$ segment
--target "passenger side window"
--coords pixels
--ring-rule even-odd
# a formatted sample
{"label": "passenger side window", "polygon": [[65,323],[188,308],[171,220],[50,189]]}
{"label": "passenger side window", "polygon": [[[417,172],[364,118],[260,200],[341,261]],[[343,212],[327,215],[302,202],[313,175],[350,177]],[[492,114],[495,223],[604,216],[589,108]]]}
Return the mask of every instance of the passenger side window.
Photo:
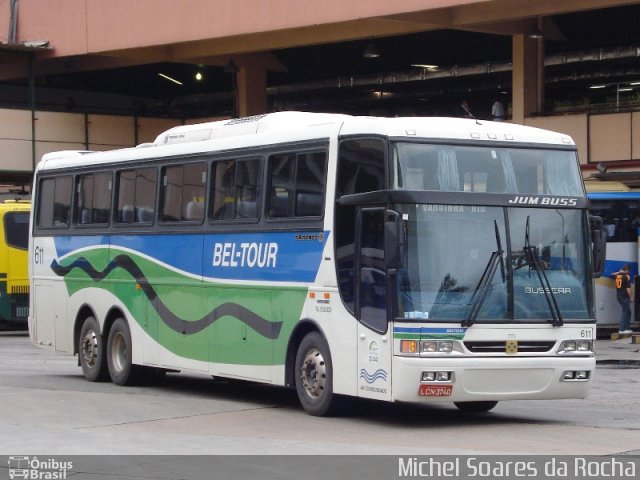
{"label": "passenger side window", "polygon": [[76,196],[77,202],[75,223],[79,225],[104,224],[108,224],[110,219],[111,205],[112,177],[111,173],[99,173],[97,174],[82,175],[77,178]]}
{"label": "passenger side window", "polygon": [[326,152],[288,153],[272,155],[269,159],[268,169],[269,187],[269,203],[268,210],[270,218],[305,217],[322,217],[326,179]]}
{"label": "passenger side window", "polygon": [[212,210],[212,220],[246,220],[258,218],[258,205],[260,178],[260,159],[232,159],[214,162],[211,198]]}
{"label": "passenger side window", "polygon": [[166,222],[174,222],[181,221],[202,223],[204,216],[204,201],[207,166],[205,162],[163,168],[162,177],[162,202],[161,221]]}
{"label": "passenger side window", "polygon": [[117,223],[152,223],[155,215],[156,172],[155,168],[138,168],[140,169],[123,170],[118,173],[118,182]]}
{"label": "passenger side window", "polygon": [[69,226],[71,214],[72,176],[60,176],[58,177],[46,178],[41,181],[38,198],[37,223],[38,227],[53,228],[65,228]]}

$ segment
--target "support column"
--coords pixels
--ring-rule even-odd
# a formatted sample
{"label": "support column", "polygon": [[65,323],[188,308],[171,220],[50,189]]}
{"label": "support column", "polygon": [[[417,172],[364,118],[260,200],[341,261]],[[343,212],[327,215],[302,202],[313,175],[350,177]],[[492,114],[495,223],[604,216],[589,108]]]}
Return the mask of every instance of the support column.
{"label": "support column", "polygon": [[525,118],[544,111],[544,41],[542,37],[533,38],[529,35],[520,34],[513,36],[512,47],[512,61],[513,65],[512,80],[512,119],[514,123],[524,124]]}
{"label": "support column", "polygon": [[267,94],[267,71],[265,66],[252,62],[240,65],[237,75],[237,96],[238,116],[243,117],[267,113],[268,109]]}

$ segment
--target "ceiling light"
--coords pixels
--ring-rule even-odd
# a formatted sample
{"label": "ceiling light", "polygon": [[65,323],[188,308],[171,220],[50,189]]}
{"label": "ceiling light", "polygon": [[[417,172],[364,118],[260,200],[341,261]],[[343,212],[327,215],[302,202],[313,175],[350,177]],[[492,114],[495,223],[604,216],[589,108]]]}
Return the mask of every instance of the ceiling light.
{"label": "ceiling light", "polygon": [[183,83],[167,75],[162,73],[158,73],[159,76],[165,79],[178,85],[183,85]]}
{"label": "ceiling light", "polygon": [[362,56],[365,58],[369,59],[378,58],[380,55],[375,46],[372,42],[369,42],[369,43],[365,49]]}
{"label": "ceiling light", "polygon": [[543,22],[544,20],[540,17],[538,17],[536,23],[530,31],[528,32],[527,36],[532,39],[544,39]]}
{"label": "ceiling light", "polygon": [[431,71],[436,71],[440,68],[439,67],[438,65],[426,64],[411,64],[412,67],[420,68]]}
{"label": "ceiling light", "polygon": [[543,39],[544,37],[542,31],[536,28],[535,30],[528,34],[529,38],[534,39]]}
{"label": "ceiling light", "polygon": [[203,74],[200,72],[196,72],[195,77],[195,78],[197,81],[201,81],[203,78]]}
{"label": "ceiling light", "polygon": [[606,85],[592,85],[588,88],[593,89],[601,89],[606,88]]}
{"label": "ceiling light", "polygon": [[621,92],[626,92],[633,91],[633,88],[631,87],[625,87],[621,88],[618,88],[618,91]]}
{"label": "ceiling light", "polygon": [[635,81],[637,82],[631,82],[630,85],[635,86],[636,86],[640,85],[640,81]]}

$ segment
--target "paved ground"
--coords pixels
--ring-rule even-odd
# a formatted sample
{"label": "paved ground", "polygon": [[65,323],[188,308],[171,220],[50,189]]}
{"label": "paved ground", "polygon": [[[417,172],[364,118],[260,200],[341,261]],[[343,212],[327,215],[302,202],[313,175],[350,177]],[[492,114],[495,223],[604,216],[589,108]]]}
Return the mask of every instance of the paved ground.
{"label": "paved ground", "polygon": [[[303,413],[292,390],[238,382],[214,382],[207,376],[169,375],[163,384],[123,388],[111,384],[85,382],[74,357],[51,353],[33,347],[26,336],[4,333],[0,335],[0,401],[5,412],[0,418],[0,455],[37,455],[41,458],[107,454],[114,457],[71,457],[76,462],[72,478],[110,479],[149,478],[173,479],[298,478],[312,479],[345,478],[397,478],[397,456],[449,455],[458,456],[503,455],[617,455],[638,459],[640,454],[640,345],[630,344],[630,339],[597,341],[597,368],[590,396],[585,400],[501,402],[489,415],[463,415],[450,404],[429,408],[361,401],[346,416],[335,418],[314,418]],[[267,455],[269,459],[217,457],[229,455]],[[396,456],[390,460],[368,460],[370,454]],[[6,478],[6,460],[0,456],[0,479]],[[350,476],[331,475],[342,463]],[[300,459],[273,457],[282,454],[304,456]],[[160,459],[155,455],[181,455]],[[343,460],[334,455],[349,455]],[[210,464],[216,458],[215,469]]]}

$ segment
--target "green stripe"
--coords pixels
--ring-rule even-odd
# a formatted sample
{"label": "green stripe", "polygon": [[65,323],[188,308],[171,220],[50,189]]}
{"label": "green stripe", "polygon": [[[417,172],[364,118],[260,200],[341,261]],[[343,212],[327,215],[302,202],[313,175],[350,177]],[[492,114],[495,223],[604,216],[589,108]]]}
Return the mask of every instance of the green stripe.
{"label": "green stripe", "polygon": [[394,338],[399,339],[411,339],[420,340],[420,338],[421,338],[419,333],[394,333]]}

